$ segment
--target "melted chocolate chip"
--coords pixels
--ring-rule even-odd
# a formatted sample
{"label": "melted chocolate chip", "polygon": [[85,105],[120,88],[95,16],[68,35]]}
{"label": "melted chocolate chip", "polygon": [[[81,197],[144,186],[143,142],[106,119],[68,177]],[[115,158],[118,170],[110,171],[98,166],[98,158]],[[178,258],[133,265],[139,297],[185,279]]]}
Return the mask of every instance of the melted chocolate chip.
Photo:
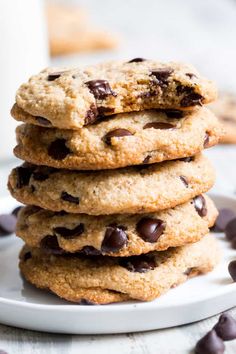
{"label": "melted chocolate chip", "polygon": [[101,107],[97,107],[98,112],[99,116],[100,119],[100,116],[107,115],[112,115],[110,114],[114,113],[114,108],[99,106]]}
{"label": "melted chocolate chip", "polygon": [[169,123],[161,122],[151,122],[144,125],[143,129],[147,129],[151,128],[164,130],[167,129],[171,129],[175,128],[175,125]]}
{"label": "melted chocolate chip", "polygon": [[89,107],[91,108],[87,111],[84,124],[87,125],[88,125],[96,121],[98,117],[98,111],[97,107],[93,104]]}
{"label": "melted chocolate chip", "polygon": [[54,141],[53,141],[48,148],[48,155],[54,159],[57,160],[62,160],[66,157],[71,153],[70,149],[66,146],[66,140],[64,139],[58,139]]}
{"label": "melted chocolate chip", "polygon": [[182,181],[186,188],[187,186],[188,188],[188,184],[189,185],[186,177],[182,176],[180,176],[180,180]]}
{"label": "melted chocolate chip", "polygon": [[136,229],[139,235],[144,241],[152,243],[156,242],[163,233],[165,229],[166,225],[165,222],[159,219],[156,219],[148,217],[145,217],[140,220],[139,221],[136,226]]}
{"label": "melted chocolate chip", "polygon": [[80,252],[81,253],[86,255],[87,256],[97,256],[101,255],[101,252],[92,246],[86,246],[82,248]]}
{"label": "melted chocolate chip", "polygon": [[203,217],[207,215],[207,211],[205,197],[204,199],[203,195],[200,195],[198,196],[194,198],[193,197],[193,202],[196,210],[201,217]]}
{"label": "melted chocolate chip", "polygon": [[49,178],[49,175],[54,172],[55,172],[55,169],[47,167],[48,168],[45,168],[41,167],[41,168],[37,170],[37,169],[33,172],[32,176],[35,181],[44,181]]}
{"label": "melted chocolate chip", "polygon": [[[236,214],[232,209],[224,208],[219,210],[219,214],[216,220],[215,224],[213,228],[213,231],[217,232],[221,232],[225,231],[226,227],[229,223],[229,222],[235,218],[236,218]],[[234,228],[236,231],[236,221],[235,224]],[[229,240],[232,239],[227,237],[231,235],[226,236]],[[236,233],[235,231],[235,235],[236,237]]]}
{"label": "melted chocolate chip", "polygon": [[234,260],[230,262],[228,266],[228,269],[229,273],[231,276],[234,282],[236,282],[236,260]]}
{"label": "melted chocolate chip", "polygon": [[48,78],[47,76],[48,81],[53,81],[60,77],[61,76],[63,72],[56,72],[48,74]]}
{"label": "melted chocolate chip", "polygon": [[29,251],[25,253],[23,257],[23,260],[26,261],[31,258],[32,258],[32,256],[31,251],[30,253]]}
{"label": "melted chocolate chip", "polygon": [[151,72],[151,76],[152,74],[155,78],[157,83],[162,87],[162,86],[166,86],[168,81],[169,76],[173,73],[173,69],[169,68],[161,68],[163,69],[153,70]]}
{"label": "melted chocolate chip", "polygon": [[163,111],[167,116],[169,118],[182,118],[184,116],[184,112],[179,110],[174,110],[168,109]]}
{"label": "melted chocolate chip", "polygon": [[11,214],[3,214],[1,215],[0,216],[0,236],[6,236],[11,234],[15,231],[16,223],[17,219],[16,219],[15,215]]}
{"label": "melted chocolate chip", "polygon": [[104,99],[108,96],[112,95],[113,96],[117,96],[112,90],[107,80],[92,80],[85,83],[88,87],[90,91],[94,96],[95,98],[100,99]]}
{"label": "melted chocolate chip", "polygon": [[184,97],[182,99],[180,102],[181,107],[186,107],[198,105],[202,105],[202,102],[203,96],[197,93],[193,93],[195,92],[188,94]]}
{"label": "melted chocolate chip", "polygon": [[138,62],[142,62],[147,60],[143,58],[138,58],[140,57],[136,58],[135,58],[127,62],[129,63]]}
{"label": "melted chocolate chip", "polygon": [[35,116],[35,120],[41,125],[46,126],[50,126],[52,125],[50,121],[45,118],[39,116]]}
{"label": "melted chocolate chip", "polygon": [[143,163],[144,164],[148,164],[151,158],[151,155],[148,155],[144,158]]}
{"label": "melted chocolate chip", "polygon": [[19,212],[23,207],[21,206],[17,206],[19,207],[14,208],[12,212],[12,214],[16,217],[17,217]]}
{"label": "melted chocolate chip", "polygon": [[122,227],[118,226],[107,226],[105,234],[101,247],[102,252],[117,252],[127,244],[127,236],[125,232]]}
{"label": "melted chocolate chip", "polygon": [[203,144],[204,148],[207,148],[209,145],[209,133],[206,133],[204,139],[204,143]]}
{"label": "melted chocolate chip", "polygon": [[115,129],[107,133],[103,138],[103,140],[106,144],[111,145],[111,138],[115,137],[118,138],[126,136],[131,136],[132,134],[129,130],[120,128],[116,129]]}
{"label": "melted chocolate chip", "polygon": [[56,236],[54,236],[48,235],[43,238],[40,243],[40,247],[48,251],[53,254],[62,254],[66,252],[59,246],[58,241]]}
{"label": "melted chocolate chip", "polygon": [[211,330],[211,331],[207,333],[204,337],[199,340],[196,345],[195,352],[197,354],[223,354],[225,350],[225,346],[221,338],[219,338],[215,331],[216,330]]}
{"label": "melted chocolate chip", "polygon": [[153,257],[145,255],[142,255],[138,256],[134,256],[125,258],[125,257],[120,259],[119,264],[126,269],[131,272],[135,272],[144,273],[154,269],[156,265],[155,263],[155,259]]}
{"label": "melted chocolate chip", "polygon": [[219,337],[223,340],[226,341],[236,339],[236,322],[234,318],[228,314],[225,313],[220,316],[218,322],[214,327],[214,329]]}
{"label": "melted chocolate chip", "polygon": [[234,218],[230,220],[227,224],[225,228],[225,232],[226,238],[230,241],[234,241],[232,240],[236,239],[236,219],[234,215]]}
{"label": "melted chocolate chip", "polygon": [[71,195],[64,191],[61,194],[61,199],[68,202],[76,204],[79,204],[80,200],[79,201],[79,197],[75,197]]}
{"label": "melted chocolate chip", "polygon": [[17,178],[16,187],[20,189],[21,188],[24,186],[28,185],[31,175],[33,171],[33,168],[27,167],[18,167],[15,169],[17,176]]}
{"label": "melted chocolate chip", "polygon": [[84,231],[84,225],[85,224],[81,223],[73,229],[69,229],[64,227],[55,227],[53,230],[56,234],[66,239],[71,239],[77,237],[83,233]]}

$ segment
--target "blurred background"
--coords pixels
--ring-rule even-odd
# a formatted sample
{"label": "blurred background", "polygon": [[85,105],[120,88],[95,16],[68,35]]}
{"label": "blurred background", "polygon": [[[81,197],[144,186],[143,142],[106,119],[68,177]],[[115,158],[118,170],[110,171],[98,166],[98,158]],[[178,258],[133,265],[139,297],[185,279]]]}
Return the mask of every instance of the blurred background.
{"label": "blurred background", "polygon": [[[48,66],[81,66],[106,60],[117,59],[123,59],[127,60],[136,57],[152,58],[167,61],[182,61],[192,63],[203,74],[217,83],[220,91],[236,92],[236,0],[181,0],[119,0],[53,0],[11,0],[0,2],[0,43],[1,47],[0,66],[1,78],[0,82],[1,96],[0,115],[1,119],[0,138],[0,194],[6,194],[6,177],[9,170],[16,162],[13,157],[12,150],[15,138],[14,131],[16,124],[9,114],[17,87],[31,75]],[[236,151],[233,144],[217,147],[208,152],[216,167],[221,184],[216,184],[214,191],[225,193],[236,193]],[[235,119],[235,135],[236,133],[236,117]]]}

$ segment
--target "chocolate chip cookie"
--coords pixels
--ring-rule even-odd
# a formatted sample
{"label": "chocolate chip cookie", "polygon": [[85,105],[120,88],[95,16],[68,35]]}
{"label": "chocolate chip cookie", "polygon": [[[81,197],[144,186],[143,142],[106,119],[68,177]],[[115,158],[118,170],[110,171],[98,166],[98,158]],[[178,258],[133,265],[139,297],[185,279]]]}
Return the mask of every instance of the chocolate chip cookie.
{"label": "chocolate chip cookie", "polygon": [[83,213],[94,215],[129,213],[133,214],[153,212],[174,207],[210,189],[214,182],[214,171],[208,159],[202,155],[198,155],[192,158],[187,158],[150,165],[129,167],[121,169],[89,172],[62,170],[26,164],[16,168],[10,173],[8,185],[12,196],[22,203],[37,206],[54,211],[65,211],[73,213]]}
{"label": "chocolate chip cookie", "polygon": [[52,250],[56,252],[76,252],[80,251],[85,254],[92,255],[128,256],[141,254],[156,250],[158,251],[173,247],[181,246],[187,243],[192,243],[198,241],[209,231],[208,228],[214,225],[218,213],[212,201],[206,196],[200,195],[186,203],[158,213],[130,215],[92,216],[81,214],[56,213],[33,206],[28,206],[22,209],[19,215],[16,234],[20,237],[31,247],[40,247]]}
{"label": "chocolate chip cookie", "polygon": [[209,235],[204,237],[196,243],[159,252],[152,252],[145,255],[121,258],[116,257],[94,256],[87,257],[77,254],[53,255],[43,249],[24,247],[21,253],[20,260],[20,268],[23,275],[29,282],[39,288],[48,289],[60,297],[70,301],[76,302],[102,304],[133,299],[144,301],[149,301],[153,300],[177,285],[185,281],[190,277],[199,274],[211,271],[219,261],[220,253],[217,242],[213,236]]}
{"label": "chocolate chip cookie", "polygon": [[[34,124],[49,125],[63,129],[76,129],[100,119],[105,115],[149,109],[189,109],[213,101],[216,97],[216,88],[212,82],[202,77],[192,66],[173,62],[166,63],[138,58],[123,62],[109,62],[91,66],[81,69],[61,69],[49,68],[30,78],[29,82],[22,85],[17,92],[16,97],[17,107],[35,117]],[[20,117],[13,108],[12,115],[18,119],[24,119],[24,112]]]}
{"label": "chocolate chip cookie", "polygon": [[235,144],[236,142],[236,94],[222,93],[219,97],[217,101],[210,105],[210,107],[219,119],[223,126],[225,131],[220,140],[221,143],[230,144]]}
{"label": "chocolate chip cookie", "polygon": [[185,112],[176,110],[156,111],[155,110],[120,114],[111,119],[107,119],[96,124],[91,125],[78,130],[65,130],[45,128],[27,124],[19,126],[16,133],[18,144],[14,150],[16,156],[31,163],[59,168],[79,170],[112,169],[138,164],[159,162],[197,154],[203,149],[217,144],[221,134],[221,125],[208,108],[195,108],[194,110]]}

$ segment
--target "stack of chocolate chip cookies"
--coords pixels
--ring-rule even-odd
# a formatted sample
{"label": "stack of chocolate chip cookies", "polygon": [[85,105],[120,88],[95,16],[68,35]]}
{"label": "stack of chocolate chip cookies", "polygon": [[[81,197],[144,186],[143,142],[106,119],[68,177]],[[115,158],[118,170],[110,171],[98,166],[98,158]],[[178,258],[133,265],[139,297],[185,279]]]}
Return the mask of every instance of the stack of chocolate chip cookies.
{"label": "stack of chocolate chip cookies", "polygon": [[17,227],[17,235],[25,241],[20,257],[20,269],[25,278],[37,287],[49,289],[62,298],[80,303],[92,303],[101,304],[135,299],[145,301],[152,300],[192,276],[212,270],[219,260],[219,250],[213,236],[207,235],[217,216],[217,211],[211,199],[203,194],[211,188],[214,182],[214,171],[208,160],[200,153],[203,149],[217,144],[221,134],[221,127],[213,113],[203,106],[216,98],[216,91],[213,83],[200,76],[193,67],[172,62],[168,64],[137,58],[127,62],[113,62],[96,65],[84,69],[44,70],[19,88],[12,114],[15,119],[25,122],[17,128],[17,145],[14,151],[15,155],[26,162],[12,171],[9,177],[9,190],[18,201],[28,205],[20,211]]}

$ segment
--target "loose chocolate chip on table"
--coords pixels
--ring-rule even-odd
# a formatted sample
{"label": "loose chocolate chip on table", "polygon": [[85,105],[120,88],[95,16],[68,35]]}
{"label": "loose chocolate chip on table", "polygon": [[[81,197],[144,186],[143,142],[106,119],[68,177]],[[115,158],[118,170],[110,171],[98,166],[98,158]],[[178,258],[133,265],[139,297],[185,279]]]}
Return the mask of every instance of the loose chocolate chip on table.
{"label": "loose chocolate chip on table", "polygon": [[48,74],[48,78],[47,76],[48,81],[53,81],[58,78],[64,73],[62,72],[56,72]]}
{"label": "loose chocolate chip on table", "polygon": [[147,60],[143,58],[135,58],[127,62],[129,63],[138,62],[142,62]]}
{"label": "loose chocolate chip on table", "polygon": [[92,246],[85,246],[81,249],[80,253],[85,254],[87,256],[97,256],[101,255],[101,252]]}
{"label": "loose chocolate chip on table", "polygon": [[35,116],[36,121],[40,124],[44,126],[50,126],[52,125],[50,121],[45,118],[39,116]]}
{"label": "loose chocolate chip on table", "polygon": [[236,260],[234,260],[230,262],[228,266],[228,270],[230,275],[234,282],[236,282]]}
{"label": "loose chocolate chip on table", "polygon": [[234,217],[234,218],[230,220],[227,224],[225,228],[225,233],[227,240],[231,241],[236,238],[236,217]]}
{"label": "loose chocolate chip on table", "polygon": [[147,129],[151,128],[164,130],[167,129],[171,129],[175,128],[175,125],[169,123],[161,122],[151,122],[144,125],[143,129]]}
{"label": "loose chocolate chip on table", "polygon": [[18,188],[22,188],[24,186],[28,185],[31,175],[33,171],[33,168],[25,167],[17,167],[15,170],[17,175],[17,179],[16,186]]}
{"label": "loose chocolate chip on table", "polygon": [[139,255],[141,256],[134,256],[125,258],[120,258],[119,265],[127,269],[128,271],[133,272],[145,273],[146,272],[154,269],[156,265],[155,263],[155,259],[153,257],[144,255]]}
{"label": "loose chocolate chip on table", "polygon": [[153,75],[156,79],[158,84],[161,86],[163,85],[164,86],[166,85],[169,77],[172,74],[173,70],[174,69],[169,68],[164,68],[160,69],[154,70],[151,71],[151,75]]}
{"label": "loose chocolate chip on table", "polygon": [[62,160],[68,155],[71,153],[70,149],[66,146],[66,140],[64,139],[58,139],[54,141],[53,141],[48,148],[48,155],[54,159],[57,160]]}
{"label": "loose chocolate chip on table", "polygon": [[81,223],[80,224],[75,227],[76,228],[70,229],[63,227],[56,227],[52,230],[58,235],[61,236],[66,239],[70,239],[76,237],[80,235],[84,232],[84,225],[85,224]]}
{"label": "loose chocolate chip on table", "polygon": [[220,339],[215,331],[216,330],[212,330],[209,332],[202,338],[197,342],[195,349],[195,353],[198,354],[223,354],[225,350],[225,346],[224,343],[221,338]]}
{"label": "loose chocolate chip on table", "polygon": [[14,208],[12,212],[12,214],[16,217],[17,217],[19,212],[23,207],[21,206],[17,206],[19,207]]}
{"label": "loose chocolate chip on table", "polygon": [[59,246],[58,241],[56,236],[47,235],[41,240],[40,244],[41,248],[45,249],[46,250],[51,252],[49,253],[56,254],[62,254],[66,252]]}
{"label": "loose chocolate chip on table", "polygon": [[148,164],[151,158],[151,155],[147,155],[144,159],[142,163],[144,164]]}
{"label": "loose chocolate chip on table", "polygon": [[181,107],[185,107],[198,105],[202,105],[202,102],[203,96],[199,94],[193,92],[193,93],[188,94],[184,97],[182,99],[180,103]]}
{"label": "loose chocolate chip on table", "polygon": [[[218,232],[224,232],[227,225],[232,219],[236,218],[236,214],[232,209],[226,208],[224,208],[219,210],[219,214],[216,220],[215,224],[213,228],[213,231]],[[235,229],[236,231],[236,221],[235,223]],[[235,231],[235,236],[236,236],[236,232]]]}
{"label": "loose chocolate chip on table", "polygon": [[75,197],[71,195],[64,191],[61,194],[61,199],[68,202],[76,204],[79,204],[80,200],[79,201],[79,197]]}
{"label": "loose chocolate chip on table", "polygon": [[117,252],[127,244],[127,236],[125,232],[122,227],[118,226],[107,226],[105,234],[101,247],[102,252]]}
{"label": "loose chocolate chip on table", "polygon": [[194,198],[193,197],[193,202],[196,210],[201,217],[203,217],[207,215],[207,211],[205,197],[204,199],[203,195],[200,195],[198,196]]}
{"label": "loose chocolate chip on table", "polygon": [[107,133],[103,138],[104,142],[109,145],[111,145],[111,138],[115,137],[118,138],[126,136],[131,136],[132,134],[129,130],[120,128],[116,129],[115,129]]}
{"label": "loose chocolate chip on table", "polygon": [[209,145],[209,135],[210,134],[206,133],[204,139],[204,143],[203,144],[204,148],[207,148]]}
{"label": "loose chocolate chip on table", "polygon": [[6,236],[11,234],[15,231],[16,223],[17,219],[16,219],[15,215],[11,214],[1,214],[0,217],[0,236]]}
{"label": "loose chocolate chip on table", "polygon": [[97,107],[93,104],[92,104],[86,114],[85,121],[85,125],[88,125],[94,122],[98,119],[98,111]]}
{"label": "loose chocolate chip on table", "polygon": [[94,96],[95,98],[100,99],[104,99],[108,96],[112,95],[113,96],[117,96],[115,92],[113,92],[107,80],[92,80],[84,83],[88,86],[88,87],[90,91]]}
{"label": "loose chocolate chip on table", "polygon": [[25,253],[23,257],[24,261],[26,261],[31,258],[32,258],[32,256],[31,251],[30,253],[29,251]]}
{"label": "loose chocolate chip on table", "polygon": [[187,188],[188,186],[189,185],[186,177],[184,176],[180,176],[180,179]]}
{"label": "loose chocolate chip on table", "polygon": [[184,112],[179,110],[174,110],[169,109],[162,111],[166,114],[168,118],[182,118],[184,114]]}
{"label": "loose chocolate chip on table", "polygon": [[158,239],[163,233],[166,227],[165,222],[160,219],[156,219],[148,217],[143,217],[145,218],[140,219],[136,226],[136,229],[139,235],[144,241],[152,243],[156,242]]}
{"label": "loose chocolate chip on table", "polygon": [[219,337],[223,340],[226,341],[236,339],[236,322],[234,318],[230,315],[225,313],[220,316],[218,321],[216,325],[215,324],[214,329]]}

